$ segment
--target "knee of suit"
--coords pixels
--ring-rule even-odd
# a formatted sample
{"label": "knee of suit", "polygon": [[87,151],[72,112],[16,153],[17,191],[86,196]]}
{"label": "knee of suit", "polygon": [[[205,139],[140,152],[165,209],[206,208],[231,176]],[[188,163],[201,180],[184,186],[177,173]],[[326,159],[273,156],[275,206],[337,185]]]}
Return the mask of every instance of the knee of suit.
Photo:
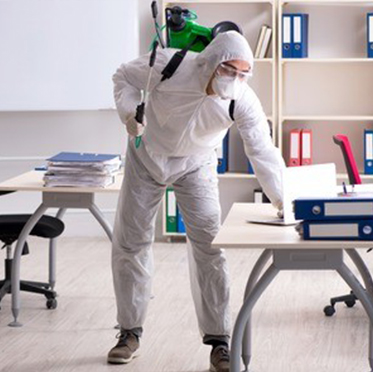
{"label": "knee of suit", "polygon": [[143,233],[144,234],[131,233],[131,231],[124,231],[124,229],[114,230],[113,239],[113,249],[116,250],[124,251],[128,253],[136,253],[148,249],[152,246],[154,239],[154,232],[148,233],[149,234]]}
{"label": "knee of suit", "polygon": [[194,219],[192,218],[184,219],[186,226],[188,238],[193,241],[200,244],[210,244],[217,234],[220,228],[220,215],[216,215],[209,218],[203,218],[205,219],[199,218]]}

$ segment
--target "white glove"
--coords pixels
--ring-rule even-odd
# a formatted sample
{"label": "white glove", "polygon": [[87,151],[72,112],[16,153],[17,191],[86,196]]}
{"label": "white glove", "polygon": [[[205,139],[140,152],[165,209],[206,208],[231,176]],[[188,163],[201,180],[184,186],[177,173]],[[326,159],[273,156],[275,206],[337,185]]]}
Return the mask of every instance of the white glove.
{"label": "white glove", "polygon": [[283,210],[283,204],[280,200],[280,202],[278,202],[276,206],[278,210],[277,212],[277,216],[280,218],[283,218],[284,215]]}
{"label": "white glove", "polygon": [[144,133],[144,129],[146,125],[145,117],[144,119],[144,123],[142,124],[137,122],[135,118],[134,117],[127,121],[126,126],[126,127],[128,134],[134,137],[140,136]]}

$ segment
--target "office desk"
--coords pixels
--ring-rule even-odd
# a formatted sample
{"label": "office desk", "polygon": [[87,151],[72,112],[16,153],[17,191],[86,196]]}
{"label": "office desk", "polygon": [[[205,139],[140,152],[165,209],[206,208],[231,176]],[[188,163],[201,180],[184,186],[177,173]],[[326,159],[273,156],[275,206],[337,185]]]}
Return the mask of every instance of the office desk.
{"label": "office desk", "polygon": [[[245,292],[245,298],[236,320],[232,336],[231,351],[231,372],[240,372],[240,354],[242,350],[242,358],[247,371],[251,357],[251,312],[256,302],[280,270],[336,270],[344,280],[359,298],[370,319],[369,346],[369,361],[370,367],[373,372],[373,282],[369,271],[355,248],[372,248],[373,242],[365,241],[305,241],[301,239],[293,226],[275,226],[247,223],[246,220],[255,217],[272,218],[276,216],[276,210],[269,204],[259,204],[235,203],[229,213],[212,245],[217,248],[261,248],[265,249],[255,264],[248,280]],[[344,252],[348,254],[358,269],[364,283],[364,287],[353,274],[343,261]],[[267,269],[262,273],[265,266],[270,259],[272,260]]]}
{"label": "office desk", "polygon": [[[48,188],[43,186],[43,179],[44,172],[40,171],[31,171],[24,174],[0,183],[0,191],[34,191],[42,193],[42,202],[32,215],[19,236],[14,253],[12,268],[12,312],[15,320],[8,325],[15,327],[22,326],[17,320],[20,312],[20,266],[21,256],[24,244],[29,234],[38,221],[48,208],[59,208],[56,217],[62,218],[67,208],[85,208],[89,210],[97,220],[103,228],[110,240],[112,239],[112,228],[95,203],[94,198],[96,193],[106,193],[119,192],[123,178],[123,174],[119,174],[116,178],[115,183],[105,188],[91,187],[78,188],[68,187],[60,187]],[[55,284],[55,251],[56,239],[51,239],[50,244],[49,275],[49,282],[52,289]]]}

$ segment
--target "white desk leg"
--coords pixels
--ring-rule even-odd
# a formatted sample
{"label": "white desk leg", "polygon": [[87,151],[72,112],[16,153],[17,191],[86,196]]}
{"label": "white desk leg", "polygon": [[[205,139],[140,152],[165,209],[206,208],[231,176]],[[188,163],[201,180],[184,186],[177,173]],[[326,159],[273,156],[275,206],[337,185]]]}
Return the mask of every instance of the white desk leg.
{"label": "white desk leg", "polygon": [[[269,249],[265,249],[262,253],[256,262],[252,270],[246,286],[244,297],[244,301],[245,301],[258,281],[258,279],[266,264],[272,256],[273,252]],[[245,371],[248,371],[248,366],[250,362],[251,358],[252,343],[251,330],[251,313],[248,319],[243,336],[242,349],[242,359],[245,367]]]}
{"label": "white desk leg", "polygon": [[372,344],[372,336],[373,314],[373,299],[371,295],[364,289],[360,283],[346,265],[343,263],[340,268],[337,269],[338,272],[350,287],[356,295],[361,302],[370,320],[369,346],[369,361],[371,372],[373,372]]}
{"label": "white desk leg", "polygon": [[257,301],[270,283],[278,273],[280,271],[272,263],[259,280],[251,291],[249,295],[245,300],[244,304],[241,308],[236,320],[232,336],[231,351],[230,368],[230,372],[240,372],[240,360],[241,346],[246,325],[249,318],[251,314],[252,309]]}
{"label": "white desk leg", "polygon": [[15,320],[8,325],[14,327],[19,327],[23,325],[17,321],[20,309],[20,265],[21,257],[24,245],[30,233],[39,220],[47,209],[47,207],[42,203],[36,210],[25,225],[20,234],[18,239],[14,253],[12,267],[11,289],[12,293],[12,313]]}
{"label": "white desk leg", "polygon": [[[55,286],[56,282],[56,248],[57,238],[51,238],[49,244],[49,284],[51,289],[53,290]],[[64,208],[60,208],[55,217],[62,220],[63,217],[66,211],[66,209]]]}
{"label": "white desk leg", "polygon": [[111,226],[103,214],[95,204],[93,203],[89,208],[90,211],[103,228],[105,231],[110,241],[112,241],[112,232],[113,230]]}
{"label": "white desk leg", "polygon": [[365,263],[358,252],[354,249],[345,249],[346,252],[350,257],[361,275],[365,285],[365,287],[369,292],[373,297],[373,280],[369,270],[365,264]]}

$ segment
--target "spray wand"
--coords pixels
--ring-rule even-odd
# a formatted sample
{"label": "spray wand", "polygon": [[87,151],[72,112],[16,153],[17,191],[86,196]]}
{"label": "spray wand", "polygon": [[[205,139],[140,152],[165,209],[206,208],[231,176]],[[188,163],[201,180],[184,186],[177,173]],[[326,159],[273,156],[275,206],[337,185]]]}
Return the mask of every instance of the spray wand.
{"label": "spray wand", "polygon": [[[147,100],[147,96],[149,91],[152,73],[156,57],[156,50],[158,46],[158,41],[155,41],[153,44],[151,55],[150,54],[149,67],[150,67],[146,86],[145,90],[143,91],[141,103],[137,106],[135,119],[138,123],[143,124],[145,109],[145,104]],[[141,136],[137,136],[135,140],[135,145],[137,149],[140,146],[141,142]]]}

